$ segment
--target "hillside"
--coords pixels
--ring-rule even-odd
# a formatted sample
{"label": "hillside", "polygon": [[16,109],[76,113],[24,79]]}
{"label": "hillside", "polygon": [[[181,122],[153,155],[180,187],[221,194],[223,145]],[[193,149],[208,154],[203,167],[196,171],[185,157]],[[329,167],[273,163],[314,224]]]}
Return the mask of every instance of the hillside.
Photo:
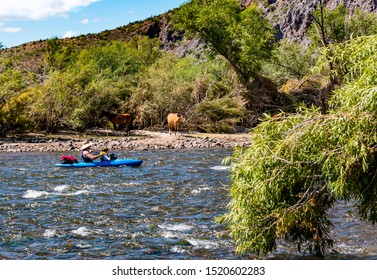
{"label": "hillside", "polygon": [[[58,40],[64,45],[72,44],[77,49],[83,49],[91,46],[100,45],[110,41],[129,41],[134,35],[142,35],[147,36],[150,38],[159,38],[163,44],[164,48],[168,49],[171,44],[169,43],[181,39],[180,37],[176,37],[174,31],[169,30],[170,24],[168,20],[171,14],[167,13],[162,15],[147,19],[143,21],[136,22],[110,30],[105,30],[99,33],[82,35],[76,37],[60,39]],[[0,58],[11,60],[11,64],[18,70],[31,71],[38,72],[38,69],[43,66],[43,63],[48,40],[40,40],[27,43],[14,47],[0,50]]]}
{"label": "hillside", "polygon": [[[161,41],[163,49],[172,51],[182,56],[188,51],[200,49],[200,44],[199,40],[185,40],[184,35],[176,32],[172,27],[170,20],[171,14],[174,10],[167,13],[141,21],[136,22],[110,30],[105,30],[99,33],[83,35],[71,38],[59,39],[66,44],[72,43],[76,48],[82,48],[114,40],[121,41],[127,41],[135,35],[144,35],[150,38],[157,38]],[[295,40],[300,42],[306,40],[304,36],[306,30],[312,21],[311,17],[317,5],[318,0],[294,0],[290,1],[274,0],[263,1],[253,0],[241,0],[240,3],[246,7],[255,2],[259,3],[263,9],[267,17],[274,25],[278,32],[278,39],[282,39]],[[0,58],[9,58],[16,69],[30,71],[37,71],[43,64],[43,59],[47,40],[41,40],[6,49],[0,50]],[[362,11],[377,13],[377,0],[327,0],[325,5],[331,8],[343,4],[352,11],[358,8]]]}

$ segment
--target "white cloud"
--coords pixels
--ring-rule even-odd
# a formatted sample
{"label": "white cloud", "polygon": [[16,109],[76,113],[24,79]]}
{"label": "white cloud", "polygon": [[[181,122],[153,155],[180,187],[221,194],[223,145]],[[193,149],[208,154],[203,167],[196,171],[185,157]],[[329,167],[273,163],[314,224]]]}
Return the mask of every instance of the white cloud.
{"label": "white cloud", "polygon": [[16,33],[21,31],[23,29],[21,28],[16,28],[8,27],[4,27],[6,28],[1,28],[0,31],[8,33]]}
{"label": "white cloud", "polygon": [[0,20],[4,21],[17,20],[41,20],[49,17],[56,16],[65,16],[67,12],[73,11],[78,8],[87,6],[91,4],[101,0],[32,0],[34,1],[26,0],[20,0],[16,1],[12,0],[1,0]]}
{"label": "white cloud", "polygon": [[87,18],[83,19],[80,21],[82,24],[88,24],[89,23],[89,19]]}
{"label": "white cloud", "polygon": [[4,23],[0,22],[0,32],[13,33],[20,32],[22,29],[23,28],[7,27],[3,27]]}
{"label": "white cloud", "polygon": [[73,31],[67,31],[63,36],[63,38],[69,38],[77,36],[77,33]]}

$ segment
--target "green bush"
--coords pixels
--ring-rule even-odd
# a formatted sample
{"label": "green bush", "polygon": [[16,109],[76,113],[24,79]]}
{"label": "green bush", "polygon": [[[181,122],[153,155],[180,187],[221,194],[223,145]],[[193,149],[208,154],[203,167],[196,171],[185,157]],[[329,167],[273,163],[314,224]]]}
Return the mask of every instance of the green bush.
{"label": "green bush", "polygon": [[240,126],[244,124],[247,113],[245,108],[242,107],[236,100],[229,97],[225,97],[217,99],[204,101],[197,105],[194,109],[190,121],[194,126],[200,130],[211,133],[236,133],[236,126]]}
{"label": "green bush", "polygon": [[28,107],[32,99],[32,93],[27,91],[17,95],[13,95],[2,107],[0,103],[0,133],[4,135],[8,134],[23,133],[29,129],[34,127],[33,118],[30,118]]}

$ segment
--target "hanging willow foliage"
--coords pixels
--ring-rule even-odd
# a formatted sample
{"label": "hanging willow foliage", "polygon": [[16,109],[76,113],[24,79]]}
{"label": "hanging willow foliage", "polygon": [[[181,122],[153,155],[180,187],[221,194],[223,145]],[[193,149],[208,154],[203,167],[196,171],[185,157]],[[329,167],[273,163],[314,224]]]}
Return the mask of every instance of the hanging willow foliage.
{"label": "hanging willow foliage", "polygon": [[316,109],[302,108],[298,113],[290,115],[265,116],[264,120],[251,134],[252,145],[244,150],[237,150],[232,160],[231,171],[232,188],[231,193],[232,199],[228,206],[229,211],[218,220],[227,224],[236,243],[238,253],[242,254],[251,251],[261,257],[273,251],[279,239],[295,243],[300,251],[304,250],[321,255],[334,244],[329,234],[332,224],[327,213],[336,200],[354,200],[360,217],[373,223],[377,223],[377,52],[377,36],[358,38],[349,42],[330,47],[324,57],[331,53],[337,74],[342,76],[346,84],[334,92],[328,114],[323,115]]}

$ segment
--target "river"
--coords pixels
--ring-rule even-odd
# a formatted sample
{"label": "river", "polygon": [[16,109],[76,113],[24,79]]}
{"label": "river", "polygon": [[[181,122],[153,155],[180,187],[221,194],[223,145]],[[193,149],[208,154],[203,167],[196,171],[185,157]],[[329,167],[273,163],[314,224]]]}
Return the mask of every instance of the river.
{"label": "river", "polygon": [[[53,166],[60,161],[60,153],[2,153],[0,173],[0,259],[15,259],[19,260],[38,259],[72,259],[124,260],[157,259],[164,260],[241,259],[234,252],[234,244],[227,234],[225,227],[216,223],[214,219],[226,211],[226,206],[229,201],[229,169],[221,165],[222,159],[233,152],[228,149],[128,151],[117,151],[118,157],[136,158],[145,160],[141,167],[134,167],[66,169]],[[359,221],[351,207],[345,203],[339,203],[330,214],[334,223],[333,236],[335,240],[334,253],[326,257],[330,259],[377,259],[377,249],[376,228]],[[279,245],[276,251],[267,258],[275,259],[296,259],[307,258],[288,246]],[[246,259],[253,258],[253,255],[240,257]]]}

